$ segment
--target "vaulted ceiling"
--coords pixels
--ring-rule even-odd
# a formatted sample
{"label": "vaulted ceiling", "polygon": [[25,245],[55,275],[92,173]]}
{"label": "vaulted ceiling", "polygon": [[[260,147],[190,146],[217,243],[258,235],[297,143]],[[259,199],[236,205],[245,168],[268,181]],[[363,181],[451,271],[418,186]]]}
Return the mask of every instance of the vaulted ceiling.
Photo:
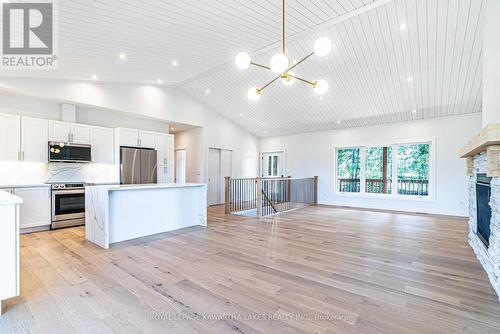
{"label": "vaulted ceiling", "polygon": [[[260,137],[443,116],[477,112],[481,111],[481,20],[487,0],[286,0],[287,51],[292,59],[298,59],[312,51],[313,41],[320,36],[330,36],[334,46],[332,53],[325,58],[312,57],[296,69],[295,73],[311,80],[326,79],[330,85],[329,92],[320,98],[305,84],[298,82],[288,88],[278,81],[264,91],[259,102],[248,101],[246,93],[250,87],[261,86],[273,78],[273,72],[253,67],[245,71],[238,70],[232,60],[239,51],[247,51],[260,63],[268,64],[271,56],[279,50],[281,34],[281,0],[158,0],[154,1],[122,0],[58,0],[58,69],[49,71],[2,71],[2,75],[11,75],[88,80],[95,74],[100,81],[144,83],[156,84],[159,78],[163,84],[174,84]],[[125,60],[119,58],[120,53],[125,55]]]}

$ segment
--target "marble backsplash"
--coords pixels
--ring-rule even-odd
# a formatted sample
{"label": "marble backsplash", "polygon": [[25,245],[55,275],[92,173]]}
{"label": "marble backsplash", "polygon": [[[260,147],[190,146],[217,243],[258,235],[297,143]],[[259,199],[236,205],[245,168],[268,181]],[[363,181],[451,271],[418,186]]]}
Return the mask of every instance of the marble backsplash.
{"label": "marble backsplash", "polygon": [[0,162],[0,185],[11,185],[34,184],[50,182],[91,182],[98,183],[119,182],[119,165],[97,164],[65,163],[40,163],[18,162]]}

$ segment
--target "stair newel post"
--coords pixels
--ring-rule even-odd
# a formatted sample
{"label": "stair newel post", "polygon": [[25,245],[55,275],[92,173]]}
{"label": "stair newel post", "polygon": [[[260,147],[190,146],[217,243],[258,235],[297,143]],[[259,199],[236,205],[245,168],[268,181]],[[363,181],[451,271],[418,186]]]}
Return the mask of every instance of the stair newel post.
{"label": "stair newel post", "polygon": [[229,176],[226,176],[225,179],[225,213],[228,214],[231,212],[230,207],[231,189],[230,182],[231,180]]}
{"label": "stair newel post", "polygon": [[256,180],[257,198],[257,216],[262,216],[262,179],[261,177],[257,177]]}
{"label": "stair newel post", "polygon": [[313,204],[318,204],[318,176],[314,176],[314,187],[313,200]]}

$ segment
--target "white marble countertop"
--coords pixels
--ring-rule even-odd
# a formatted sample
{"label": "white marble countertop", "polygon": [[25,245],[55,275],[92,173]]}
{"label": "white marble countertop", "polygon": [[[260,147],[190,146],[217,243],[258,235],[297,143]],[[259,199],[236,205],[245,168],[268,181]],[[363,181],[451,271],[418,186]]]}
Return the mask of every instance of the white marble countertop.
{"label": "white marble countertop", "polygon": [[174,188],[181,188],[194,187],[207,186],[203,183],[160,183],[158,184],[141,184],[119,185],[103,185],[87,186],[88,189],[93,187],[100,188],[106,188],[110,191],[131,190],[157,189]]}
{"label": "white marble countertop", "polygon": [[21,204],[23,203],[23,199],[17,196],[13,195],[8,192],[0,190],[0,205],[6,205]]}
{"label": "white marble countertop", "polygon": [[31,188],[40,187],[49,187],[52,185],[45,183],[29,183],[25,184],[0,184],[0,188],[24,188],[33,187]]}

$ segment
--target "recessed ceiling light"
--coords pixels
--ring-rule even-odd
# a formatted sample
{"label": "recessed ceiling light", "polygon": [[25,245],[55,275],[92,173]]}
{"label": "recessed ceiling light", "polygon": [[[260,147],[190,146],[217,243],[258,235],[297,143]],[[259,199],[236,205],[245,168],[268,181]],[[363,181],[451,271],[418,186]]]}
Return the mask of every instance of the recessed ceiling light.
{"label": "recessed ceiling light", "polygon": [[339,120],[337,120],[337,124],[341,124],[341,121]]}
{"label": "recessed ceiling light", "polygon": [[178,61],[176,60],[172,60],[171,64],[173,65],[171,66],[177,67],[178,65]]}
{"label": "recessed ceiling light", "polygon": [[93,81],[97,80],[97,75],[93,74],[91,76],[92,80],[95,80]]}
{"label": "recessed ceiling light", "polygon": [[163,82],[161,79],[157,79],[157,83],[161,85]]}
{"label": "recessed ceiling light", "polygon": [[173,127],[171,127],[172,132],[174,130],[176,129]]}
{"label": "recessed ceiling light", "polygon": [[323,98],[323,96],[320,96],[319,99],[322,100]]}
{"label": "recessed ceiling light", "polygon": [[126,55],[124,53],[120,53],[119,56],[119,57],[121,60],[125,60],[126,59]]}
{"label": "recessed ceiling light", "polygon": [[410,82],[414,81],[413,80],[413,78],[414,77],[411,76],[407,77],[407,81]]}
{"label": "recessed ceiling light", "polygon": [[407,24],[405,23],[401,23],[400,28],[401,31],[403,31],[407,29]]}
{"label": "recessed ceiling light", "polygon": [[242,117],[243,117],[243,113],[240,113],[239,116]]}
{"label": "recessed ceiling light", "polygon": [[418,111],[415,109],[413,109],[412,112],[414,114]]}
{"label": "recessed ceiling light", "polygon": [[211,92],[211,90],[207,88],[205,91],[206,94],[210,94]]}

